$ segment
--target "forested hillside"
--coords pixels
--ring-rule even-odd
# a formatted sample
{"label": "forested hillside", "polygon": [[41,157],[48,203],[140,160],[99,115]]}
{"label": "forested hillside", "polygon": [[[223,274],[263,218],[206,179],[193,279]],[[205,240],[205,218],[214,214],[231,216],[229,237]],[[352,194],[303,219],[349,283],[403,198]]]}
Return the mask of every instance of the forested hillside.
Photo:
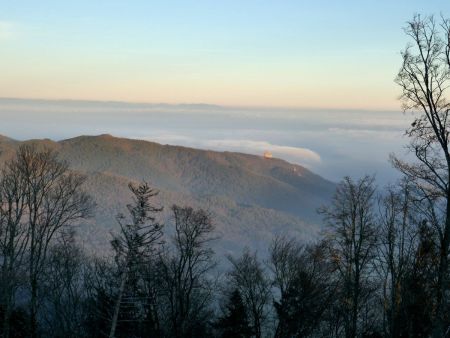
{"label": "forested hillside", "polygon": [[[205,151],[196,149],[165,145],[144,141],[116,138],[109,135],[83,136],[58,142],[47,140],[14,141],[6,137],[0,138],[0,161],[6,161],[21,144],[32,144],[56,150],[60,159],[68,161],[71,169],[87,175],[86,189],[94,198],[97,204],[93,219],[84,224],[78,233],[82,239],[90,239],[85,243],[89,247],[93,242],[96,248],[109,246],[110,231],[118,228],[114,216],[123,209],[130,196],[127,186],[129,182],[147,181],[160,190],[159,203],[168,210],[173,203],[201,207],[211,213],[222,240],[216,244],[220,252],[234,252],[247,246],[264,251],[272,236],[280,232],[295,234],[306,241],[315,238],[321,226],[316,210],[331,198],[335,185],[303,167],[277,159],[266,159],[262,157],[238,153]],[[165,212],[163,218],[168,219],[171,213]]]}

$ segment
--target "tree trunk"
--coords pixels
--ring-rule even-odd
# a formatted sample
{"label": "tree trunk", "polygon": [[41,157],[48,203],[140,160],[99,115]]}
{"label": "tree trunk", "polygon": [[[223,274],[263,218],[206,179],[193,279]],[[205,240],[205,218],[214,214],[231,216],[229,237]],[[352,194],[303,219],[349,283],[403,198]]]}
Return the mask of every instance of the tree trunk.
{"label": "tree trunk", "polygon": [[[17,266],[15,266],[16,261],[14,259],[16,251],[15,252],[14,240],[16,236],[16,229],[14,225],[9,225],[10,233],[8,241],[8,245],[4,261],[3,275],[4,281],[5,303],[3,327],[3,338],[10,338],[10,322],[15,296],[16,271]],[[8,225],[13,223],[8,221]]]}
{"label": "tree trunk", "polygon": [[437,297],[437,304],[435,316],[435,320],[433,331],[433,337],[438,338],[444,337],[444,334],[446,330],[444,327],[444,314],[445,308],[444,308],[446,301],[445,296],[447,284],[448,260],[448,254],[450,235],[450,190],[447,194],[446,217],[446,221],[440,251],[440,255],[438,276]]}
{"label": "tree trunk", "polygon": [[31,338],[37,338],[37,278],[36,265],[35,258],[36,260],[35,243],[35,225],[34,227],[35,222],[30,222],[31,226],[31,237],[30,252],[30,256],[29,273],[31,294],[30,307],[30,334]]}
{"label": "tree trunk", "polygon": [[115,338],[115,333],[117,325],[120,308],[123,295],[125,288],[126,281],[127,277],[127,273],[125,271],[122,275],[122,277],[116,304],[115,305],[114,311],[112,319],[111,327],[110,331],[109,338]]}
{"label": "tree trunk", "polygon": [[31,338],[36,338],[38,337],[37,330],[37,282],[35,278],[32,278],[31,283],[31,307],[30,312],[31,310],[30,317],[30,330]]}
{"label": "tree trunk", "polygon": [[11,278],[11,274],[9,273],[8,268],[5,268],[3,273],[4,283],[4,293],[5,291],[4,298],[4,306],[5,306],[3,318],[3,333],[2,337],[5,338],[9,338],[10,334],[10,322],[12,302]]}

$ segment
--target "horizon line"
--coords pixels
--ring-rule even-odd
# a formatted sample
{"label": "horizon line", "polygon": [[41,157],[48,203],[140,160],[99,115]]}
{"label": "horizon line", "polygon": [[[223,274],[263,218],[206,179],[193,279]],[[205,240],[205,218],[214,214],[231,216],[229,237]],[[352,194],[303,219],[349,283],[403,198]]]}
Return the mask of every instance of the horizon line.
{"label": "horizon line", "polygon": [[366,108],[327,107],[288,106],[279,106],[275,105],[271,106],[245,105],[234,105],[197,102],[182,102],[172,103],[162,102],[140,101],[109,100],[97,99],[58,98],[24,97],[6,97],[0,96],[0,100],[23,101],[37,101],[51,103],[96,103],[111,104],[140,105],[159,106],[157,105],[173,107],[187,106],[210,107],[225,109],[255,109],[270,110],[272,109],[288,111],[293,111],[298,110],[305,111],[309,110],[314,111],[344,111],[349,112],[353,111],[358,112],[404,112],[400,104],[398,109],[388,108],[380,108],[376,109]]}

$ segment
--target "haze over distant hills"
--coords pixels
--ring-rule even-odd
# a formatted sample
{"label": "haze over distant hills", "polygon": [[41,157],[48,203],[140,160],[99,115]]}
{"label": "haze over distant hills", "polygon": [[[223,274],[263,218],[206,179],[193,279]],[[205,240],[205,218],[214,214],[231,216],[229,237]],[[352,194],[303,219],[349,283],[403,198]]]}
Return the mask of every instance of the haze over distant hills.
{"label": "haze over distant hills", "polygon": [[240,152],[259,155],[265,150],[273,151],[275,157],[301,165],[330,180],[337,181],[347,175],[356,178],[366,174],[376,174],[377,182],[382,185],[399,177],[388,161],[389,153],[403,154],[406,141],[402,136],[411,121],[411,117],[397,112],[295,108],[239,107],[198,104],[166,104],[65,100],[41,100],[0,98],[0,133],[19,140],[47,138],[62,140],[81,135],[95,135],[109,133],[120,137],[149,140],[163,144],[179,145],[200,149]]}
{"label": "haze over distant hills", "polygon": [[[72,169],[86,174],[88,178],[85,188],[93,195],[98,205],[94,219],[79,227],[80,238],[86,239],[86,246],[95,249],[107,247],[110,237],[109,232],[118,228],[114,216],[124,208],[130,197],[127,186],[128,182],[145,180],[161,191],[157,202],[165,207],[163,218],[170,223],[170,207],[173,203],[205,208],[210,211],[221,239],[216,244],[217,251],[222,253],[239,250],[246,245],[256,249],[264,250],[273,235],[279,233],[286,235],[294,234],[305,241],[313,238],[321,228],[319,218],[315,212],[318,207],[328,202],[335,188],[335,184],[313,173],[300,165],[295,165],[279,159],[266,159],[261,156],[230,152],[220,152],[165,145],[146,141],[118,138],[108,135],[82,136],[57,142],[48,139],[24,141],[57,150],[62,158],[69,162]],[[4,162],[22,142],[2,136],[0,140],[0,162]]]}

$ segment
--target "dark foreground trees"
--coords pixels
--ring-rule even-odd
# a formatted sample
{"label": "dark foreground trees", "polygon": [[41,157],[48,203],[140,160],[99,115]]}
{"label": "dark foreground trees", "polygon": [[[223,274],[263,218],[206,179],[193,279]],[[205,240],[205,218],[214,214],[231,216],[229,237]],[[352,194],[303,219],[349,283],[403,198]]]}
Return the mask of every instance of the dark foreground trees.
{"label": "dark foreground trees", "polygon": [[97,260],[88,275],[86,310],[90,314],[85,325],[87,329],[86,337],[208,337],[214,317],[212,305],[215,280],[213,273],[215,263],[209,243],[214,239],[212,220],[206,211],[173,205],[172,210],[172,221],[165,227],[174,233],[163,240],[161,224],[157,221],[157,215],[161,210],[151,199],[157,195],[155,190],[144,183],[137,186],[130,186],[134,197],[134,203],[128,206],[132,222],[124,222],[121,216],[122,232],[113,239],[114,260]]}
{"label": "dark foreground trees", "polygon": [[42,336],[61,337],[71,338],[82,337],[85,331],[83,325],[87,319],[84,305],[86,294],[86,284],[84,278],[86,276],[88,267],[85,263],[89,258],[78,245],[75,238],[74,232],[68,232],[61,237],[50,249],[48,255],[48,262],[45,266],[43,279],[41,289],[42,308],[40,312]]}
{"label": "dark foreground trees", "polygon": [[[259,255],[246,249],[238,256],[228,256],[228,262],[217,267],[211,244],[216,238],[212,218],[205,210],[173,205],[164,235],[158,218],[161,211],[156,200],[156,191],[145,182],[130,186],[132,201],[128,207],[129,215],[119,217],[121,231],[113,236],[111,253],[102,258],[88,256],[77,243],[75,234],[68,225],[57,229],[49,242],[38,278],[35,335],[43,337],[336,337],[428,337],[434,332],[440,261],[439,217],[436,213],[436,205],[423,202],[423,191],[413,182],[404,180],[395,186],[376,191],[372,177],[364,177],[359,180],[345,179],[339,184],[332,203],[321,210],[328,227],[316,243],[302,243],[301,239],[276,237],[267,252]],[[3,336],[27,337],[32,335],[29,272],[30,243],[27,216],[15,222],[11,211],[23,210],[14,202],[3,203],[2,224],[2,253],[2,301],[0,309],[4,319],[8,294],[11,298],[7,325],[1,328]],[[14,238],[12,250],[7,251],[8,238]],[[444,315],[444,326],[448,326],[449,320]],[[14,277],[10,280],[4,278],[4,273]]]}
{"label": "dark foreground trees", "polygon": [[253,332],[248,319],[247,311],[246,307],[238,290],[236,289],[232,291],[226,306],[223,317],[219,317],[215,325],[219,332],[220,338],[250,338]]}
{"label": "dark foreground trees", "polygon": [[0,248],[2,256],[2,290],[4,309],[3,328],[5,337],[9,336],[9,324],[18,288],[21,287],[29,293],[29,328],[31,337],[38,337],[37,316],[42,279],[48,259],[48,253],[52,242],[64,233],[71,225],[80,220],[90,216],[93,205],[91,198],[81,190],[85,177],[70,171],[67,163],[59,160],[56,153],[50,150],[40,150],[33,146],[25,145],[19,148],[13,159],[6,163],[2,171],[0,180]]}
{"label": "dark foreground trees", "polygon": [[326,314],[334,301],[337,288],[336,282],[333,276],[333,269],[328,258],[328,244],[324,242],[313,245],[301,244],[297,239],[281,237],[276,237],[270,248],[270,257],[269,266],[273,273],[272,278],[272,284],[275,290],[273,297],[273,304],[277,320],[273,337],[305,337],[324,334],[327,329],[323,325],[326,321]]}
{"label": "dark foreground trees", "polygon": [[[301,243],[297,238],[275,237],[265,259],[247,249],[239,256],[228,256],[228,270],[217,279],[216,260],[210,243],[216,239],[212,218],[205,210],[173,205],[165,236],[157,216],[163,210],[156,206],[157,191],[144,182],[139,185],[130,185],[133,201],[128,207],[129,217],[118,216],[121,232],[113,236],[111,256],[103,258],[88,257],[77,243],[70,223],[32,223],[54,230],[45,240],[46,246],[33,252],[42,254],[37,277],[37,305],[33,323],[30,277],[31,233],[26,180],[14,170],[8,173],[8,166],[3,173],[1,225],[2,301],[0,309],[3,317],[2,333],[4,337],[37,336],[50,337],[337,337],[428,337],[435,332],[436,311],[438,304],[439,271],[441,262],[438,204],[436,200],[424,200],[424,190],[413,181],[404,179],[395,186],[377,192],[370,176],[355,181],[346,177],[339,185],[331,204],[321,210],[328,227],[316,243]],[[75,220],[90,211],[93,202],[75,185],[74,193],[66,201],[65,210],[79,210],[68,214],[68,220]],[[59,191],[43,198],[47,207],[58,205],[50,198],[63,198]],[[226,307],[219,312],[219,298],[226,298]],[[71,205],[84,205],[85,209],[67,208]],[[449,320],[444,314],[443,325],[448,328]]]}
{"label": "dark foreground trees", "polygon": [[256,253],[251,253],[248,249],[244,249],[243,254],[238,258],[228,257],[233,268],[228,272],[227,281],[227,285],[233,290],[238,290],[243,300],[249,316],[252,330],[256,338],[259,338],[263,336],[264,329],[267,324],[268,316],[268,306],[271,298],[270,289],[270,281],[268,276],[257,256]]}

